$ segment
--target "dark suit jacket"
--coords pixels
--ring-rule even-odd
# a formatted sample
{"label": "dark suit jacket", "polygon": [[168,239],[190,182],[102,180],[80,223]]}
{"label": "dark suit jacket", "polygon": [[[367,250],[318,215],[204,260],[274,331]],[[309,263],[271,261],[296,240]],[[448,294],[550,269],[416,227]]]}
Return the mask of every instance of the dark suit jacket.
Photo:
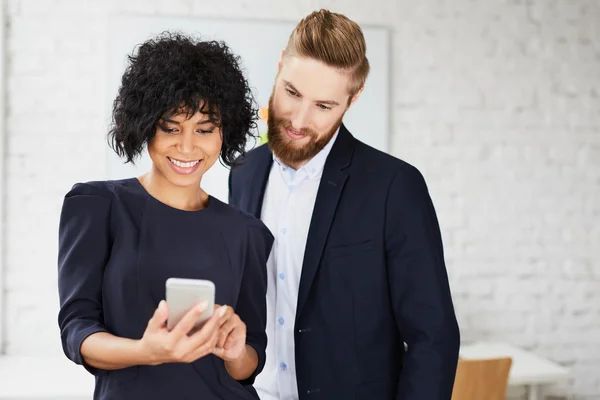
{"label": "dark suit jacket", "polygon": [[[308,235],[301,276],[295,326],[295,351],[299,399],[450,400],[459,352],[459,331],[451,298],[438,223],[425,181],[419,171],[409,164],[361,143],[343,125],[327,159],[318,191]],[[230,176],[230,204],[259,217],[266,183],[273,160],[268,145],[250,151]],[[403,343],[409,345],[406,352]]]}

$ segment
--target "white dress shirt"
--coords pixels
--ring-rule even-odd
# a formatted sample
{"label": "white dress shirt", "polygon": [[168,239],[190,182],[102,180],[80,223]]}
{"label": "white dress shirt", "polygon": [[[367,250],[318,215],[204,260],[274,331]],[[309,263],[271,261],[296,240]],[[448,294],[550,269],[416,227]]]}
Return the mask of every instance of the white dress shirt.
{"label": "white dress shirt", "polygon": [[266,351],[266,363],[262,372],[257,376],[254,386],[257,390],[261,400],[298,400],[294,348],[294,326],[301,273],[308,232],[318,189],[326,159],[337,136],[337,132],[324,148],[307,163],[296,171],[282,163],[275,157],[269,176],[264,196],[261,216],[262,220],[276,238],[267,262],[268,283],[267,292],[267,321],[266,330],[268,341]]}

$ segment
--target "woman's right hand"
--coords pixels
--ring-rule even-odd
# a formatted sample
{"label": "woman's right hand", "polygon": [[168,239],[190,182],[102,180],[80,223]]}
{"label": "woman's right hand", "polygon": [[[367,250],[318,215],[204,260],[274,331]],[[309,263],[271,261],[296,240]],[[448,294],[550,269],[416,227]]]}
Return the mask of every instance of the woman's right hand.
{"label": "woman's right hand", "polygon": [[143,336],[139,343],[144,354],[148,359],[148,364],[155,365],[172,362],[190,363],[209,354],[214,350],[217,343],[219,330],[227,318],[225,307],[218,308],[200,330],[188,335],[194,328],[195,323],[207,306],[206,302],[201,303],[188,311],[172,330],[168,331],[166,324],[168,317],[168,307],[164,299],[159,304],[148,324]]}

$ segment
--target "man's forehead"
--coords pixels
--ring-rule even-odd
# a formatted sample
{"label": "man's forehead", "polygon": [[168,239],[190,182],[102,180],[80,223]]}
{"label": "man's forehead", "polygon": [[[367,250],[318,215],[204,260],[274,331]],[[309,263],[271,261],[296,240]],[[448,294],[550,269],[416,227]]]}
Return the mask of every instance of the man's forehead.
{"label": "man's forehead", "polygon": [[304,96],[312,99],[325,100],[329,99],[334,100],[347,96],[347,90],[350,76],[334,68],[312,59],[291,57],[283,63],[279,78],[283,84],[289,83]]}

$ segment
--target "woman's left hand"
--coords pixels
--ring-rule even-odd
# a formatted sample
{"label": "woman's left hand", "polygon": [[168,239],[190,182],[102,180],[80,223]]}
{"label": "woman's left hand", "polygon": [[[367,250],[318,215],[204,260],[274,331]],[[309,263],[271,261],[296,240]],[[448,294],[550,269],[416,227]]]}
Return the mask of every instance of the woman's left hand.
{"label": "woman's left hand", "polygon": [[231,306],[221,306],[215,305],[215,311],[222,307],[226,308],[225,316],[222,318],[226,321],[221,326],[218,336],[217,342],[213,351],[215,355],[226,361],[234,361],[240,358],[246,351],[246,325],[234,311]]}

